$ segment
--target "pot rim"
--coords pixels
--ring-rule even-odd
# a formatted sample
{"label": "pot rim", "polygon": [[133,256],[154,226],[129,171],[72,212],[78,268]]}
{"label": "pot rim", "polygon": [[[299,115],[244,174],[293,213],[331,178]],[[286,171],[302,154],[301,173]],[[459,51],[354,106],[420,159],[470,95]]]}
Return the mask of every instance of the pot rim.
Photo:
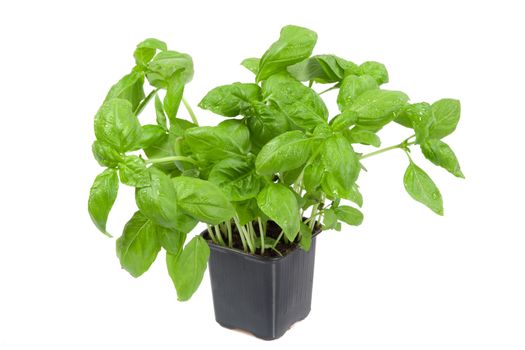
{"label": "pot rim", "polygon": [[[213,249],[225,251],[241,255],[247,258],[256,260],[261,261],[269,261],[273,262],[284,259],[289,256],[301,247],[297,243],[287,254],[280,256],[268,257],[270,256],[263,256],[240,250],[235,248],[231,248],[227,246],[223,246],[216,244],[209,239],[205,239],[209,246]],[[312,234],[312,239],[318,236],[323,230],[318,228]],[[204,238],[207,233],[207,230],[203,230],[200,235]]]}

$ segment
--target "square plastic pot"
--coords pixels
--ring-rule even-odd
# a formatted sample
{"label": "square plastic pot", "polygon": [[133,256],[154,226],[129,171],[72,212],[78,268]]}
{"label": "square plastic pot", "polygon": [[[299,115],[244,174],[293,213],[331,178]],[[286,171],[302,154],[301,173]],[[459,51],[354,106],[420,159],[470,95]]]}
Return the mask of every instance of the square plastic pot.
{"label": "square plastic pot", "polygon": [[315,232],[312,240],[311,249],[307,252],[297,247],[282,257],[264,257],[217,245],[209,241],[210,251],[209,268],[216,321],[225,328],[245,330],[262,339],[271,340],[281,337],[295,322],[303,319],[309,314],[311,307],[316,241],[316,237],[319,232]]}

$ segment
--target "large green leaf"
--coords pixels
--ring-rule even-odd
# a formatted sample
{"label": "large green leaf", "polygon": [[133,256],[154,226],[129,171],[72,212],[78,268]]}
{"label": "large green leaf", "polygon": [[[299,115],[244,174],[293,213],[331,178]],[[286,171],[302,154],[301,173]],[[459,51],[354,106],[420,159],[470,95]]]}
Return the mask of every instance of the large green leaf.
{"label": "large green leaf", "polygon": [[206,126],[187,129],[184,135],[188,145],[196,156],[201,159],[209,161],[219,161],[223,159],[247,154],[250,148],[250,133],[246,125],[241,120],[226,120],[214,127],[210,127]]}
{"label": "large green leaf", "polygon": [[368,75],[374,78],[379,85],[386,83],[390,80],[385,66],[379,62],[371,61],[367,61],[359,66],[360,74],[364,75]]}
{"label": "large green leaf", "polygon": [[250,138],[253,146],[257,149],[259,149],[272,139],[277,136],[291,129],[290,124],[285,114],[274,106],[269,106],[264,103],[258,102],[253,104],[253,114],[247,119],[247,123],[250,133]]}
{"label": "large green leaf", "polygon": [[107,101],[101,106],[95,117],[94,126],[97,139],[111,146],[121,153],[135,148],[140,145],[141,135],[141,126],[137,118],[133,112],[132,105],[128,100],[115,98]]}
{"label": "large green leaf", "polygon": [[258,58],[245,58],[241,63],[242,67],[243,66],[252,72],[252,73],[257,74],[259,69],[259,65],[260,59]]}
{"label": "large green leaf", "polygon": [[357,226],[361,224],[363,220],[363,214],[358,209],[348,206],[346,206],[342,205],[344,206],[339,206],[336,208],[334,210],[338,220],[342,221],[348,224],[349,225]]}
{"label": "large green leaf", "polygon": [[157,233],[159,241],[162,247],[170,254],[177,256],[182,251],[184,243],[186,239],[187,234],[183,232],[179,232],[175,230],[168,229],[157,225]]}
{"label": "large green leaf", "polygon": [[91,188],[88,203],[88,211],[92,220],[99,230],[106,235],[111,236],[106,230],[106,225],[109,213],[117,197],[119,182],[116,169],[110,169],[105,170],[95,178],[94,182]]}
{"label": "large green leaf", "polygon": [[119,165],[119,173],[121,182],[127,185],[137,187],[142,187],[150,185],[150,174],[146,167],[144,160],[137,156],[132,155],[130,156],[126,156],[123,160]]}
{"label": "large green leaf", "polygon": [[209,174],[208,179],[211,182],[217,185],[231,201],[241,201],[255,197],[258,193],[260,189],[261,181],[260,177],[256,174],[254,166],[252,161],[245,159],[230,158],[232,159],[225,159],[215,165]]}
{"label": "large green leaf", "polygon": [[245,115],[246,113],[252,106],[253,101],[259,101],[261,97],[260,87],[256,84],[246,83],[232,83],[234,84],[220,86],[213,89],[203,98],[199,104],[200,107],[226,117],[234,117],[240,115]]}
{"label": "large green leaf", "polygon": [[354,67],[358,67],[353,63],[345,60],[334,55],[315,55],[303,61],[288,67],[287,70],[295,79],[302,81],[314,81],[318,83],[334,83],[342,80],[345,75],[345,70]]}
{"label": "large green leaf", "polygon": [[280,172],[291,170],[299,167],[307,161],[311,153],[312,139],[308,138],[299,130],[287,132],[276,137],[269,142],[260,150],[255,162],[257,173],[264,175],[269,175]]}
{"label": "large green leaf", "polygon": [[323,190],[329,198],[348,198],[352,187],[358,177],[360,169],[359,161],[357,156],[348,140],[342,134],[338,134],[326,139],[323,143],[321,151],[321,160],[325,171],[322,183]]}
{"label": "large green leaf", "polygon": [[411,161],[404,175],[404,185],[406,190],[413,199],[425,205],[439,215],[443,215],[443,203],[440,191],[430,177],[420,168]]}
{"label": "large green leaf", "polygon": [[380,128],[396,118],[396,113],[405,105],[408,100],[408,96],[402,92],[396,91],[381,90],[377,89],[372,89],[364,92],[358,96],[356,98],[348,108],[358,113],[359,117],[356,124],[365,127],[376,128]]}
{"label": "large green leaf", "polygon": [[432,138],[438,138],[440,139],[450,134],[455,130],[460,118],[460,103],[458,100],[450,99],[442,99],[432,104],[431,109],[432,117],[433,121],[429,131],[429,136]]}
{"label": "large green leaf", "polygon": [[465,178],[460,168],[460,165],[453,151],[447,144],[440,140],[436,139],[430,139],[425,142],[421,144],[421,148],[422,152],[426,158],[436,165],[441,166],[452,174],[461,178]]}
{"label": "large green leaf", "polygon": [[120,161],[121,162],[123,158],[121,154],[109,145],[101,141],[96,140],[92,145],[92,152],[94,156],[97,161],[101,166],[110,167],[116,167]]}
{"label": "large green leaf", "polygon": [[137,204],[142,213],[157,224],[164,227],[176,230],[180,232],[189,232],[194,228],[197,222],[196,220],[182,212],[182,208],[177,204],[177,194],[171,178],[159,170],[150,166],[149,171],[151,180],[149,186],[137,188],[135,195]]}
{"label": "large green leaf", "polygon": [[312,52],[317,40],[317,34],[309,29],[291,25],[282,28],[279,39],[268,49],[260,59],[258,71],[256,78],[257,82],[264,80],[274,74],[283,70],[290,65],[297,63],[309,57]]}
{"label": "large green leaf", "polygon": [[288,239],[293,242],[299,232],[300,224],[299,206],[295,195],[289,188],[281,184],[272,183],[268,185],[261,191],[257,197],[257,203],[262,212],[279,225]]}
{"label": "large green leaf", "polygon": [[217,224],[230,219],[234,216],[234,209],[229,200],[217,185],[211,182],[204,180],[190,177],[180,176],[172,179],[176,193],[178,203],[183,210],[189,215],[199,220],[212,224]]}
{"label": "large green leaf", "polygon": [[143,88],[144,80],[144,72],[133,72],[126,75],[122,78],[114,85],[110,89],[105,99],[107,101],[114,98],[118,98],[128,100],[132,105],[133,112],[138,106],[145,97]]}
{"label": "large green leaf", "polygon": [[186,54],[173,51],[162,51],[155,56],[147,65],[147,72],[146,76],[150,84],[158,88],[167,88],[175,79],[181,82],[182,85],[186,84],[192,80],[194,71],[193,70],[193,62],[190,56]]}
{"label": "large green leaf", "polygon": [[362,94],[366,91],[371,90],[378,89],[378,84],[371,76],[367,75],[360,76],[354,75],[349,75],[344,78],[341,84],[337,98],[337,102],[338,106],[341,111],[345,111],[355,100],[358,96]]}
{"label": "large green leaf", "polygon": [[166,262],[167,260],[168,271],[177,291],[178,301],[188,301],[198,288],[201,282],[206,269],[210,251],[208,244],[201,236],[195,236],[184,248],[182,252],[178,255],[167,254]]}
{"label": "large green leaf", "polygon": [[310,130],[320,124],[325,123],[328,117],[328,110],[320,96],[313,90],[305,86],[301,83],[285,73],[270,76],[262,85],[263,95],[265,99],[275,104],[289,119],[294,124],[303,129]]}
{"label": "large green leaf", "polygon": [[134,53],[134,57],[136,62],[139,66],[143,66],[147,65],[155,55],[158,50],[162,51],[166,51],[167,47],[164,42],[154,38],[148,38],[137,45]]}
{"label": "large green leaf", "polygon": [[116,242],[117,255],[123,268],[127,271],[134,277],[138,277],[148,270],[152,263],[154,262],[161,247],[157,234],[158,226],[150,220],[138,210],[126,224],[122,236]]}

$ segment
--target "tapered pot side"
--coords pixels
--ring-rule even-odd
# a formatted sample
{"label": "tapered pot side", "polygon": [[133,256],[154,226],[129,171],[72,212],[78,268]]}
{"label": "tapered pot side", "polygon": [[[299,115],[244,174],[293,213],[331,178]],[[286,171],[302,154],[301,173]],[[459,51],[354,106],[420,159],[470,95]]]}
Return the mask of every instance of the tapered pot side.
{"label": "tapered pot side", "polygon": [[321,231],[315,231],[310,250],[306,252],[297,246],[282,257],[268,257],[250,254],[239,250],[217,245],[208,240],[210,248],[209,268],[216,321],[225,328],[245,330],[262,339],[271,340],[281,337],[294,323],[303,319],[309,314],[311,307],[316,241],[316,236]]}

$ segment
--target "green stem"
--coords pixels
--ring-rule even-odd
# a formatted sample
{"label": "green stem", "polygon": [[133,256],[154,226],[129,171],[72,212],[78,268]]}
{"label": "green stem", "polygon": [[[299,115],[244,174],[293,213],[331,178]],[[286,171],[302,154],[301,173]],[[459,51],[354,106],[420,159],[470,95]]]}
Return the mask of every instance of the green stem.
{"label": "green stem", "polygon": [[197,118],[194,112],[189,104],[183,96],[182,101],[183,103],[188,112],[189,113],[192,120],[194,124],[198,126],[199,125],[197,119]]}
{"label": "green stem", "polygon": [[238,218],[236,215],[234,218],[235,225],[236,224],[239,235],[240,236],[244,251],[247,252],[247,246],[243,231]]}
{"label": "green stem", "polygon": [[228,239],[228,245],[230,248],[233,247],[232,232],[231,222],[229,219],[226,223],[227,227]]}
{"label": "green stem", "polygon": [[323,92],[318,93],[318,95],[321,95],[325,93],[338,88],[337,85],[335,85],[327,89],[322,91]]}
{"label": "green stem", "polygon": [[218,244],[216,239],[210,226],[208,225],[207,224],[207,228],[210,238],[212,239],[213,243]]}
{"label": "green stem", "polygon": [[411,137],[404,141],[399,144],[384,148],[361,156],[360,159],[364,159],[373,156],[389,151],[395,149],[405,149],[409,146],[415,144],[415,141],[409,142],[408,141]]}
{"label": "green stem", "polygon": [[261,244],[261,255],[265,254],[264,253],[265,245],[265,243],[264,239],[265,233],[262,226],[261,218],[259,217],[256,219],[258,220],[258,224],[260,236]]}
{"label": "green stem", "polygon": [[275,249],[275,248],[279,241],[282,237],[284,233],[284,232],[282,229],[279,235],[272,246],[272,249],[276,250]]}
{"label": "green stem", "polygon": [[218,225],[215,225],[214,227],[216,236],[220,244],[220,245],[224,246],[227,244],[225,244],[221,234],[220,229]]}
{"label": "green stem", "polygon": [[181,161],[190,163],[196,165],[197,163],[198,162],[193,159],[185,156],[170,156],[166,157],[156,158],[146,160],[146,163],[154,164],[157,163],[163,163],[177,161]]}
{"label": "green stem", "polygon": [[144,109],[150,101],[157,93],[159,90],[159,88],[157,88],[150,92],[144,100],[139,104],[134,112],[134,113],[137,117]]}

